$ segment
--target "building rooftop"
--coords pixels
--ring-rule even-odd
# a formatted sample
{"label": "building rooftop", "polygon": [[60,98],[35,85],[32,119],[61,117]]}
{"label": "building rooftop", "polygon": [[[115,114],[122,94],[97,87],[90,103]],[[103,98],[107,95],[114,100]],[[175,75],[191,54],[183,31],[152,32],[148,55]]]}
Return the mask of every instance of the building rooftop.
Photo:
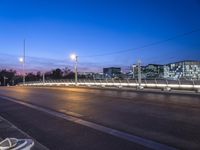
{"label": "building rooftop", "polygon": [[200,63],[200,60],[181,60],[183,61],[178,61],[166,64],[166,65],[179,63],[187,62],[191,62]]}

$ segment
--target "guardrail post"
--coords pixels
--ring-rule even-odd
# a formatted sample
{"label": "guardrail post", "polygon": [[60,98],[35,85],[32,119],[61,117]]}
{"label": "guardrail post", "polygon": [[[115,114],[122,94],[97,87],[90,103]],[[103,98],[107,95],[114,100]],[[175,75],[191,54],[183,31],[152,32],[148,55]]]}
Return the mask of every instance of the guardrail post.
{"label": "guardrail post", "polygon": [[166,86],[168,86],[168,82],[166,78]]}
{"label": "guardrail post", "polygon": [[168,82],[166,78],[166,87],[164,87],[163,91],[171,91],[171,89],[172,88],[168,87]]}
{"label": "guardrail post", "polygon": [[100,85],[102,85],[102,80],[100,78]]}
{"label": "guardrail post", "polygon": [[194,80],[192,78],[193,88],[195,85]]}
{"label": "guardrail post", "polygon": [[179,88],[181,84],[180,79],[179,78],[178,80]]}
{"label": "guardrail post", "polygon": [[126,79],[127,83],[127,86],[130,86],[129,81],[129,79]]}
{"label": "guardrail post", "polygon": [[113,86],[115,86],[115,82],[113,78],[112,80]]}
{"label": "guardrail post", "polygon": [[122,88],[122,83],[120,79],[119,80],[119,84],[120,82],[119,88]]}
{"label": "guardrail post", "polygon": [[83,84],[85,87],[86,83],[85,79],[83,79],[83,80]]}
{"label": "guardrail post", "polygon": [[101,79],[101,87],[105,87],[105,86],[102,81]]}
{"label": "guardrail post", "polygon": [[96,79],[94,77],[95,85],[96,87],[98,85]]}
{"label": "guardrail post", "polygon": [[145,85],[147,88],[147,80],[145,78]]}
{"label": "guardrail post", "polygon": [[157,88],[157,81],[155,77],[155,82]]}

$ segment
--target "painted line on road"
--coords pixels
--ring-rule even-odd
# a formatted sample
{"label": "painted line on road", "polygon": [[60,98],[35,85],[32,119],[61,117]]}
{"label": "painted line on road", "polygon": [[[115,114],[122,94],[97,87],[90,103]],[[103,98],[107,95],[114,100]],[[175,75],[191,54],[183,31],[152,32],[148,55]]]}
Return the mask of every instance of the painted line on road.
{"label": "painted line on road", "polygon": [[91,122],[78,118],[65,114],[61,113],[51,110],[46,109],[35,105],[24,102],[7,97],[3,96],[0,96],[1,98],[29,107],[52,115],[75,123],[86,126],[93,129],[106,133],[119,138],[127,140],[132,142],[143,146],[154,150],[177,150],[176,148],[163,144],[147,139],[137,136],[127,133],[114,129],[107,127]]}
{"label": "painted line on road", "polygon": [[81,114],[70,111],[69,111],[65,109],[61,109],[58,111],[68,114],[66,115],[70,115],[76,117],[83,117],[83,115],[81,115]]}

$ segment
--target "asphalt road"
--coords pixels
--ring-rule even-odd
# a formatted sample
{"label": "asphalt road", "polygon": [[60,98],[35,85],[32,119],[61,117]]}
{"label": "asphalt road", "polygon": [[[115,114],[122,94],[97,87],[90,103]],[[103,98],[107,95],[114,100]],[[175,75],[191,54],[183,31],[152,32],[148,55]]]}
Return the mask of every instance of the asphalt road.
{"label": "asphalt road", "polygon": [[[28,87],[24,88],[20,87],[2,87],[0,90],[0,95],[11,97],[19,100],[61,112],[108,127],[145,138],[146,139],[150,139],[154,141],[181,149],[200,149],[200,95],[165,93],[144,92],[140,92],[113,90],[104,90],[80,88],[32,88]],[[111,143],[108,147],[108,149],[112,149],[113,143],[118,143],[117,149],[142,149],[144,148],[134,144],[111,136],[100,133],[91,129],[87,129],[87,135],[91,135],[87,139],[99,138],[101,139],[112,138]],[[16,116],[12,116],[4,113],[9,111],[9,107],[4,111],[0,113],[11,120],[19,126],[22,126]],[[36,115],[35,117],[46,122],[52,119],[44,119],[49,117],[44,117],[44,113],[43,115]],[[59,124],[55,121],[57,128],[68,128],[63,126],[64,123]],[[40,125],[36,120],[34,125],[29,123],[30,128],[32,128]],[[0,107],[10,106],[14,104],[6,104],[0,101]],[[99,148],[106,149],[101,147],[102,145],[99,141]],[[95,135],[103,134],[103,137],[95,136]],[[52,127],[52,121],[47,124]],[[77,130],[83,126],[71,130],[69,131]],[[42,141],[45,145],[50,146],[44,141]],[[126,147],[122,148],[122,145],[129,145]],[[42,112],[34,112],[34,114],[40,113]],[[51,136],[56,138],[56,134]],[[17,107],[13,110],[17,111]],[[70,125],[70,122],[66,123]],[[108,141],[107,139],[102,141]],[[54,118],[55,120],[59,118]],[[41,132],[43,131],[41,127]]]}

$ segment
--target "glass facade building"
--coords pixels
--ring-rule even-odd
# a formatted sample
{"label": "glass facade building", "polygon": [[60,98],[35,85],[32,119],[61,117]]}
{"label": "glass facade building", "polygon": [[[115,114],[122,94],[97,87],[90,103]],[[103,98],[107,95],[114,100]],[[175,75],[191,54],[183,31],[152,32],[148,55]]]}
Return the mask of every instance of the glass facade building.
{"label": "glass facade building", "polygon": [[192,79],[196,80],[200,80],[200,61],[196,61],[186,60],[188,61],[183,61],[172,63],[165,65],[164,66],[164,78],[171,79],[175,80],[180,79],[192,80]]}
{"label": "glass facade building", "polygon": [[108,68],[103,68],[103,73],[106,78],[108,78],[119,77],[121,74],[121,68],[115,67],[110,67]]}

